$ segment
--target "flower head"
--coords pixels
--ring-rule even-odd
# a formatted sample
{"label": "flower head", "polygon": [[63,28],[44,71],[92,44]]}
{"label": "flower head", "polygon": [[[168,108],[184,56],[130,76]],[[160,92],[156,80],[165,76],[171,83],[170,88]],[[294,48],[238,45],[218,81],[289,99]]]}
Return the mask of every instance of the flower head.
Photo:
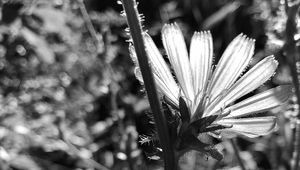
{"label": "flower head", "polygon": [[[175,80],[169,67],[151,38],[146,32],[144,35],[144,39],[149,60],[159,92],[164,96],[169,103],[178,108],[180,107],[180,99],[182,98],[188,107],[189,123],[196,122],[206,117],[215,116],[211,124],[212,126],[227,127],[218,129],[224,137],[230,137],[236,134],[241,134],[250,137],[255,137],[268,134],[273,130],[276,125],[276,117],[272,116],[261,116],[258,114],[271,109],[280,105],[288,99],[291,93],[291,87],[288,85],[279,86],[260,93],[234,104],[234,102],[252,91],[256,89],[272,77],[279,63],[271,56],[266,57],[242,75],[249,63],[254,53],[255,41],[242,34],[238,35],[228,46],[217,64],[215,69],[213,69],[213,46],[212,37],[209,31],[199,32],[194,33],[191,41],[189,55],[186,46],[183,35],[177,24],[166,24],[162,30],[162,38],[164,47],[176,79]],[[136,59],[136,55],[133,46],[130,46],[130,52],[133,60],[137,64]],[[138,65],[137,66],[135,72],[138,79],[143,82]]]}

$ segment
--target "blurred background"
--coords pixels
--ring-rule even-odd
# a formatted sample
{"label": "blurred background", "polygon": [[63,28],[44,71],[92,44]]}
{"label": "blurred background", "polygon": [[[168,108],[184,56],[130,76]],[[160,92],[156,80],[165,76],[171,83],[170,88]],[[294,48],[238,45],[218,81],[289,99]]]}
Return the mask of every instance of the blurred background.
{"label": "blurred background", "polygon": [[[148,102],[143,88],[133,74],[134,66],[129,56],[126,18],[120,15],[123,7],[115,0],[2,0],[0,4],[0,163],[0,170],[69,170],[143,169],[162,169],[162,163],[157,146],[159,142],[154,137],[155,131]],[[194,31],[210,30],[214,40],[214,54],[216,63],[227,45],[238,34],[243,33],[252,38],[256,39],[255,54],[251,64],[255,63],[267,55],[274,54],[280,64],[276,75],[267,83],[255,92],[281,84],[291,83],[285,55],[282,49],[285,43],[286,7],[283,0],[150,0],[139,0],[138,10],[144,15],[143,27],[153,38],[158,47],[163,51],[160,30],[165,23],[177,22],[184,34],[188,47]],[[298,109],[291,100],[287,105],[265,114],[276,114],[278,118],[278,130],[269,136],[253,139],[238,137],[237,143],[241,151],[241,156],[248,169],[290,169],[289,165],[292,152],[294,120]],[[217,147],[224,155],[224,159],[220,162],[200,153],[186,155],[180,162],[185,169],[240,169],[229,141],[216,141]],[[300,35],[296,34],[294,39],[299,40]],[[194,159],[184,159],[191,156]]]}

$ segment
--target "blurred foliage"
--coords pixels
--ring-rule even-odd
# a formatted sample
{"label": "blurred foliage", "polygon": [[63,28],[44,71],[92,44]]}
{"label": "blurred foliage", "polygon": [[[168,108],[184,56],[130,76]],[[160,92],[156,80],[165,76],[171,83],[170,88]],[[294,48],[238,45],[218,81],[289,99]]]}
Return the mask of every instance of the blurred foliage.
{"label": "blurred foliage", "polygon": [[[133,65],[128,54],[128,36],[125,31],[127,20],[120,15],[121,7],[116,1],[106,0],[89,0],[85,1],[77,0],[2,0],[0,4],[0,157],[0,170],[33,170],[100,169],[161,169],[162,162],[158,161],[159,145],[155,135],[154,126],[149,111],[149,107],[142,88],[133,73]],[[227,0],[168,0],[139,0],[139,10],[145,17],[144,27],[154,39],[157,45],[162,49],[160,30],[164,23],[177,22],[183,30],[188,44],[194,30],[211,30],[214,40],[216,62],[227,45],[235,36],[242,32],[256,40],[256,54],[253,63],[274,52],[281,64],[276,76],[266,86],[292,82],[282,49],[285,42],[284,33],[286,18],[283,1],[273,0],[241,0],[237,1]],[[278,114],[279,126],[278,132],[264,138],[252,139],[238,138],[237,141],[242,151],[240,155],[249,169],[289,169],[292,140],[290,118],[297,109],[294,104],[284,106],[290,111],[283,114],[280,108],[273,111]],[[180,162],[182,169],[235,169],[239,167],[229,141],[216,141],[217,147],[224,155],[224,160],[218,162],[196,152],[191,152],[181,158]],[[91,23],[95,30],[95,35],[91,31],[89,23],[84,14],[84,4],[90,17]]]}

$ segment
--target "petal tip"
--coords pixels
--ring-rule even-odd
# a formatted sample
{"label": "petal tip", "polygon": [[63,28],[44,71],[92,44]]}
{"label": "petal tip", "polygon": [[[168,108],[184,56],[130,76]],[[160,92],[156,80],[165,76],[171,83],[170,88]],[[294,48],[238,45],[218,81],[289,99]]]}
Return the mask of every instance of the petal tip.
{"label": "petal tip", "polygon": [[267,62],[269,62],[277,68],[277,67],[279,64],[279,62],[275,59],[274,55],[269,55],[271,56],[267,56],[264,60]]}
{"label": "petal tip", "polygon": [[251,44],[256,42],[257,41],[253,38],[250,38],[250,37],[243,33],[241,33],[234,39],[240,39],[242,41],[250,42]]}
{"label": "petal tip", "polygon": [[172,31],[180,31],[180,28],[176,22],[174,23],[165,24],[162,28],[162,33]]}

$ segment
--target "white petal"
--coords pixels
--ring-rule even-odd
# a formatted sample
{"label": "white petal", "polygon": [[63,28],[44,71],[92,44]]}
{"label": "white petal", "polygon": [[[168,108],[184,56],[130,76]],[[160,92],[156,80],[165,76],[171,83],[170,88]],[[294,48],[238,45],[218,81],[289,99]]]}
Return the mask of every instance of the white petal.
{"label": "white petal", "polygon": [[189,62],[188,55],[184,38],[180,29],[178,25],[176,24],[168,24],[163,27],[162,31],[162,35],[163,43],[167,53],[168,57],[173,68],[179,83],[185,95],[189,100],[193,101],[194,99],[194,95],[195,95],[193,87],[193,78],[191,72],[190,64]]}
{"label": "white petal", "polygon": [[192,70],[194,81],[194,89],[196,94],[197,94],[202,90],[204,89],[206,84],[207,84],[208,78],[211,71],[212,62],[213,58],[213,43],[211,34],[208,30],[203,32],[195,32],[192,38],[190,48],[190,62]]}
{"label": "white petal", "polygon": [[152,39],[148,34],[144,34],[144,37],[147,54],[149,55],[149,59],[152,65],[152,66],[161,78],[168,82],[172,86],[176,86],[177,88],[177,85],[174,79],[168,66],[164,60],[158,49],[154,43]]}
{"label": "white petal", "polygon": [[213,74],[211,84],[210,82],[209,93],[210,95],[212,100],[222,92],[226,89],[230,88],[233,83],[235,82],[245,69],[249,63],[250,60],[253,55],[254,51],[254,40],[248,38],[244,35],[241,34],[235,38],[228,46],[222,56]]}
{"label": "white petal", "polygon": [[157,83],[161,84],[158,86],[162,87],[165,92],[166,97],[170,99],[174,105],[175,103],[178,107],[178,103],[179,89],[172,75],[170,70],[159,51],[154,43],[152,39],[148,34],[144,34],[144,38],[146,47],[147,54],[149,55],[149,59],[151,63],[151,65],[157,77],[156,79],[160,79]]}
{"label": "white petal", "polygon": [[210,115],[219,110],[241,97],[256,89],[257,88],[269,79],[271,78],[271,77],[274,73],[278,65],[278,63],[274,58],[273,56],[269,56],[264,59],[257,64],[252,68],[244,75],[222,96],[217,100],[210,104],[206,110],[204,115]]}
{"label": "white petal", "polygon": [[[155,50],[154,47],[158,51],[150,37],[149,37],[153,44],[148,43],[150,42],[145,37],[145,42],[150,64],[152,69],[155,81],[156,84],[158,89],[162,94],[166,96],[166,97],[170,102],[176,106],[178,106],[178,103],[179,89],[168,68],[165,62],[164,62],[160,53],[156,53],[152,51],[148,50],[150,49]],[[130,55],[132,59],[136,66],[135,71],[135,75],[140,82],[143,83],[143,81],[139,66],[137,60],[136,52],[135,52],[134,48],[131,44],[129,47]],[[159,65],[157,65],[159,61],[160,62]]]}
{"label": "white petal", "polygon": [[179,100],[178,102],[179,94],[179,88],[177,86],[172,88],[169,86],[168,86],[167,82],[164,81],[164,80],[157,76],[157,74],[154,74],[155,82],[159,91],[164,95],[169,102],[173,104],[173,105],[178,107],[179,105]]}
{"label": "white petal", "polygon": [[252,118],[232,119],[223,119],[215,123],[222,125],[232,125],[232,127],[221,130],[221,133],[222,137],[228,138],[232,137],[236,134],[239,134],[252,138],[260,136],[269,134],[270,133],[275,129],[276,125],[276,117],[270,116],[268,117],[256,117]]}
{"label": "white petal", "polygon": [[245,100],[233,105],[225,109],[231,111],[229,115],[225,117],[227,118],[231,118],[235,117],[246,116],[251,114],[263,112],[274,108],[279,106],[283,103],[288,100],[288,99],[291,95],[292,91],[292,87],[289,85],[282,85],[284,86],[279,86],[275,88],[271,89],[253,96]]}

